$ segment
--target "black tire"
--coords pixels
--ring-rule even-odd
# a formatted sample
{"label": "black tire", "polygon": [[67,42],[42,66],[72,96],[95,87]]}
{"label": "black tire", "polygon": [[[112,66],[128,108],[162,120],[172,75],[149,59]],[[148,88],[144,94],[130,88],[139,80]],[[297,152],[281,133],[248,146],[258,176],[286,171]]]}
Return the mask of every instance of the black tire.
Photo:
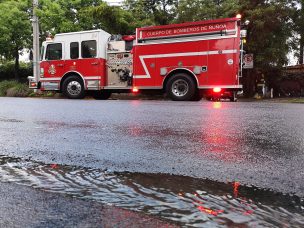
{"label": "black tire", "polygon": [[64,95],[70,99],[81,99],[85,97],[85,91],[83,81],[77,76],[69,76],[63,83],[62,90]]}
{"label": "black tire", "polygon": [[188,75],[184,73],[177,73],[168,80],[166,87],[166,91],[168,96],[174,101],[189,101],[194,99],[196,92],[196,85],[193,79]]}
{"label": "black tire", "polygon": [[110,98],[111,96],[111,92],[104,90],[100,91],[94,91],[92,95],[94,99],[99,100],[106,100]]}

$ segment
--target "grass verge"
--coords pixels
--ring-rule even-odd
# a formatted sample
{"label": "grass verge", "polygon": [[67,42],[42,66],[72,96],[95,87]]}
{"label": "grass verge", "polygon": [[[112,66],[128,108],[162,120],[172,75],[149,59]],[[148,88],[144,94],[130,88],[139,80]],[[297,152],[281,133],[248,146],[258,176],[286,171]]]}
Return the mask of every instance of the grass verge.
{"label": "grass verge", "polygon": [[20,83],[16,81],[12,81],[7,80],[0,82],[0,96],[17,97],[28,97],[33,91],[29,89],[27,84],[25,83]]}
{"label": "grass verge", "polygon": [[288,101],[291,103],[304,103],[304,98],[290,98]]}

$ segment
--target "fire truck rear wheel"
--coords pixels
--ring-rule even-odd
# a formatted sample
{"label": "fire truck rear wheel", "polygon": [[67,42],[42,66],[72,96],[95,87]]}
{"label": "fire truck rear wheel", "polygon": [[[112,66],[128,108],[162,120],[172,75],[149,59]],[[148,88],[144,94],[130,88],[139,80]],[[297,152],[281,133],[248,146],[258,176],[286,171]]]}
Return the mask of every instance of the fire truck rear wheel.
{"label": "fire truck rear wheel", "polygon": [[71,99],[80,99],[84,98],[85,94],[84,86],[82,81],[79,77],[75,76],[71,76],[66,79],[65,80],[63,83],[63,94],[67,97]]}
{"label": "fire truck rear wheel", "polygon": [[177,101],[188,101],[193,99],[196,93],[196,88],[194,80],[186,74],[182,73],[177,73],[167,81],[166,91],[168,95],[172,100]]}

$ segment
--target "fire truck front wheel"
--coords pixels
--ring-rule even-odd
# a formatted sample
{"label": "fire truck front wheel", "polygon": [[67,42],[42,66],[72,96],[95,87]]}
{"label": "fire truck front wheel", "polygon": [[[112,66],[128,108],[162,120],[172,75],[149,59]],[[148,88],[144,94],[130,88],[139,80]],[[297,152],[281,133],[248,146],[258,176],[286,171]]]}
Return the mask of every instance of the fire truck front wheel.
{"label": "fire truck front wheel", "polygon": [[188,101],[193,99],[196,93],[196,88],[194,80],[186,74],[182,73],[178,73],[169,79],[167,83],[166,91],[168,95],[172,100],[177,101]]}
{"label": "fire truck front wheel", "polygon": [[75,76],[70,76],[72,77],[68,77],[63,83],[63,94],[67,97],[71,99],[80,99],[84,98],[85,94],[84,86],[82,81],[79,77]]}

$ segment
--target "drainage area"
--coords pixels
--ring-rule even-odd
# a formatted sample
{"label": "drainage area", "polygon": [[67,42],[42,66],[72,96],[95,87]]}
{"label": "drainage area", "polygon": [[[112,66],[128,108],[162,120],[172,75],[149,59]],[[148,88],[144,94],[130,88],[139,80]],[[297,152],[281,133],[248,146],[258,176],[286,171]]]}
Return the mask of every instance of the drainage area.
{"label": "drainage area", "polygon": [[80,198],[94,200],[102,203],[152,215],[174,222],[182,226],[201,227],[227,226],[250,227],[304,227],[304,199],[296,196],[286,195],[253,187],[247,187],[238,182],[228,183],[223,183],[186,177],[161,174],[115,173],[99,169],[94,169],[53,164],[46,164],[4,156],[0,156],[0,182],[12,182],[55,193],[61,193]]}

